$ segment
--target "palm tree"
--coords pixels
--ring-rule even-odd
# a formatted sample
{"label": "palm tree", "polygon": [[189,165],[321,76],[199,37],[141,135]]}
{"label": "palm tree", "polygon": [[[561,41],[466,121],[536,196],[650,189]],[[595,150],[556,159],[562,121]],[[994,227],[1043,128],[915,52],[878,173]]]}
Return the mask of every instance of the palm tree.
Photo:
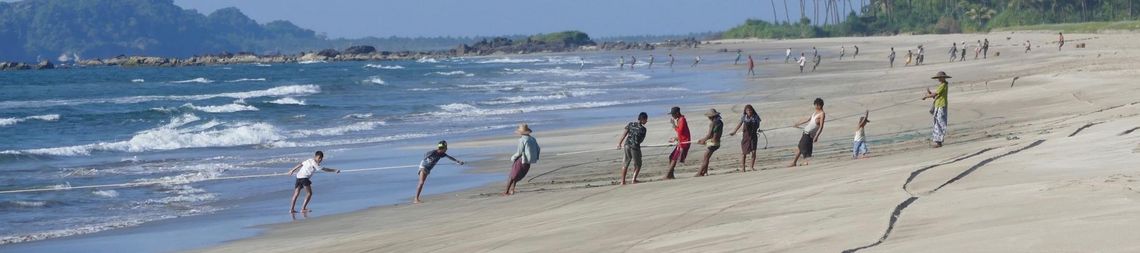
{"label": "palm tree", "polygon": [[787,23],[791,23],[790,21],[790,17],[789,13],[787,0],[784,0],[785,13],[786,21]]}
{"label": "palm tree", "polygon": [[773,14],[773,24],[778,24],[778,15],[776,11],[775,0],[771,0],[770,2],[771,2]]}

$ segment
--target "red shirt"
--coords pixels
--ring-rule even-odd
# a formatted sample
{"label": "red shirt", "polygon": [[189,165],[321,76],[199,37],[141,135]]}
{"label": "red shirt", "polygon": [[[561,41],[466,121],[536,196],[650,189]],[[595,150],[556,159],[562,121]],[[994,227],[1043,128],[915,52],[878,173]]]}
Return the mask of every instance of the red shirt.
{"label": "red shirt", "polygon": [[675,130],[677,134],[677,138],[681,145],[688,145],[691,139],[690,134],[689,128],[688,128],[686,119],[684,116],[680,116],[677,120],[677,124]]}

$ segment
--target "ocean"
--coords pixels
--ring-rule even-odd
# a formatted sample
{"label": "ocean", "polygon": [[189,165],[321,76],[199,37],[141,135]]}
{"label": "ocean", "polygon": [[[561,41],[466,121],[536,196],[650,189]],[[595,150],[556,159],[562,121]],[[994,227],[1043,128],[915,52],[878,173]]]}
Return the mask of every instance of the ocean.
{"label": "ocean", "polygon": [[[7,72],[0,74],[0,141],[0,192],[31,189],[59,190],[0,194],[0,249],[47,252],[73,251],[102,252],[183,250],[257,234],[255,226],[340,213],[408,201],[414,192],[417,168],[400,166],[415,165],[425,151],[409,147],[430,147],[440,140],[456,141],[491,137],[514,138],[511,132],[522,121],[541,131],[632,120],[640,110],[662,116],[671,105],[695,102],[716,93],[734,90],[741,84],[724,71],[692,71],[690,56],[679,56],[673,70],[666,66],[667,58],[658,52],[656,64],[648,70],[643,58],[635,71],[617,69],[615,53],[435,59],[383,62],[308,62],[303,64],[241,65],[164,68],[91,67],[61,70]],[[292,176],[230,178],[283,173],[318,150],[326,152],[325,166],[343,169],[374,169],[350,173],[315,175],[313,215],[291,217],[286,209],[293,182]],[[425,194],[437,194],[467,189],[505,180],[503,174],[472,173],[443,161],[430,178]],[[513,147],[469,148],[454,145],[449,153],[467,161],[505,158],[494,155],[510,152]],[[728,54],[721,58],[705,56],[706,66],[718,59],[731,62]],[[131,184],[137,185],[88,188],[84,186]]]}

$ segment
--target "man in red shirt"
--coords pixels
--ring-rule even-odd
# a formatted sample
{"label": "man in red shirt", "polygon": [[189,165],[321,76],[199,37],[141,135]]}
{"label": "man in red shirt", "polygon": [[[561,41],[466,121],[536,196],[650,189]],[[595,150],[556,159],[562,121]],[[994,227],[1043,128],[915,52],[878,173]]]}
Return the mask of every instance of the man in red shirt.
{"label": "man in red shirt", "polygon": [[672,107],[670,114],[672,117],[672,123],[677,134],[676,138],[671,138],[670,142],[675,142],[676,145],[669,157],[670,160],[668,172],[666,174],[664,179],[674,179],[674,171],[675,167],[678,162],[684,163],[690,147],[690,134],[687,122],[679,107]]}

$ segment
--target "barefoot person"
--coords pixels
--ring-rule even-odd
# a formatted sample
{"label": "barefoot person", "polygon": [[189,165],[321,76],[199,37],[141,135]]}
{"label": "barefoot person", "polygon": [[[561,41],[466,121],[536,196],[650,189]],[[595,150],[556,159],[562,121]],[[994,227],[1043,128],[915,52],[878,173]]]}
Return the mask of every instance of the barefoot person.
{"label": "barefoot person", "polygon": [[421,193],[428,177],[436,164],[443,158],[447,158],[459,165],[463,165],[464,163],[451,156],[446,153],[448,149],[447,142],[445,141],[440,141],[437,145],[437,149],[429,151],[424,156],[419,165],[419,179],[414,200],[413,203],[421,203]]}
{"label": "barefoot person", "polygon": [[518,142],[516,153],[512,155],[511,160],[513,164],[512,169],[509,174],[508,183],[505,191],[502,195],[514,195],[517,183],[524,178],[533,164],[539,161],[540,148],[535,138],[531,136],[532,131],[527,124],[523,123],[516,129],[515,133],[521,136]]}
{"label": "barefoot person", "polygon": [[315,172],[320,171],[340,173],[340,169],[327,168],[320,165],[323,160],[324,155],[322,151],[316,151],[314,157],[300,163],[287,172],[290,175],[295,175],[296,178],[294,186],[294,192],[292,196],[290,213],[298,213],[295,209],[296,202],[303,187],[307,195],[303,203],[302,212],[308,213],[311,210],[307,207],[311,200],[313,194],[311,184],[311,178]]}
{"label": "barefoot person", "polygon": [[647,69],[651,69],[654,63],[655,59],[653,55],[649,55],[649,59]]}
{"label": "barefoot person", "polygon": [[749,104],[744,106],[744,112],[740,120],[740,122],[730,134],[730,136],[735,136],[742,128],[744,129],[741,144],[742,155],[741,166],[741,171],[744,172],[749,168],[747,160],[750,154],[752,158],[750,167],[755,171],[756,154],[758,143],[758,135],[761,119],[751,104]]}
{"label": "barefoot person", "polygon": [[860,118],[858,123],[857,128],[854,134],[853,145],[853,159],[861,159],[865,158],[868,153],[868,150],[865,138],[865,131],[864,131],[866,124],[870,122],[869,119],[869,111],[866,111],[864,116]]}
{"label": "barefoot person", "polygon": [[734,65],[738,65],[740,60],[741,60],[742,56],[742,50],[739,49],[735,52],[737,53],[736,57],[734,61]]}
{"label": "barefoot person", "polygon": [[747,61],[748,69],[748,75],[751,76],[755,76],[754,67],[755,69],[755,63],[753,59],[752,55],[748,55],[748,63]]}
{"label": "barefoot person", "polygon": [[674,170],[677,163],[684,163],[690,147],[690,133],[685,116],[681,114],[681,111],[679,107],[672,107],[670,112],[671,122],[676,133],[676,137],[671,138],[670,142],[675,144],[674,148],[669,157],[669,167],[663,179],[675,179]]}
{"label": "barefoot person", "polygon": [[791,48],[787,48],[785,54],[785,64],[789,63],[789,62],[791,59],[792,50]]}
{"label": "barefoot person", "polygon": [[[803,133],[799,142],[797,151],[790,167],[793,167],[803,165],[808,165],[808,161],[812,156],[813,146],[815,142],[818,142],[820,136],[823,131],[824,125],[826,121],[826,114],[823,109],[824,101],[820,98],[816,98],[814,101],[814,113],[806,120],[792,126],[797,128],[803,125]],[[801,158],[803,159],[803,164],[798,164]]]}
{"label": "barefoot person", "polygon": [[934,99],[934,107],[932,111],[933,119],[932,139],[934,148],[938,148],[942,146],[946,132],[948,121],[947,113],[948,107],[948,79],[953,78],[941,71],[931,79],[937,79],[940,83],[934,92],[927,89],[927,95],[923,97],[923,100],[928,99]]}
{"label": "barefoot person", "polygon": [[634,170],[632,180],[634,184],[639,183],[638,179],[639,173],[642,167],[642,161],[641,144],[644,140],[647,131],[645,125],[648,119],[647,113],[641,112],[638,116],[637,121],[631,122],[627,124],[617,146],[619,150],[623,150],[624,156],[621,171],[621,185],[625,185],[627,173],[631,162]]}
{"label": "barefoot person", "polygon": [[799,66],[800,72],[801,73],[803,73],[807,61],[806,58],[805,53],[801,53],[801,55],[797,61]]}
{"label": "barefoot person", "polygon": [[1059,37],[1058,44],[1059,42],[1058,51],[1061,51],[1065,43],[1065,41],[1063,33],[1060,32],[1058,33]]}
{"label": "barefoot person", "polygon": [[699,144],[706,145],[706,152],[702,160],[702,164],[696,175],[698,177],[707,176],[709,167],[710,160],[715,151],[719,149],[721,142],[721,138],[723,134],[723,122],[721,118],[720,113],[715,110],[710,108],[710,110],[704,114],[710,120],[709,131],[707,135],[698,141]]}
{"label": "barefoot person", "polygon": [[890,67],[893,68],[894,63],[896,55],[896,53],[893,47],[891,47],[889,56],[888,56]]}
{"label": "barefoot person", "polygon": [[621,56],[619,60],[619,70],[624,70],[625,62],[625,57],[623,56]]}
{"label": "barefoot person", "polygon": [[694,63],[690,66],[693,67],[694,67],[698,65],[701,61],[701,57],[699,56],[695,56]]}
{"label": "barefoot person", "polygon": [[672,68],[675,61],[675,57],[670,53],[671,54],[668,54],[670,61],[669,59],[669,64],[668,64],[670,68]]}

